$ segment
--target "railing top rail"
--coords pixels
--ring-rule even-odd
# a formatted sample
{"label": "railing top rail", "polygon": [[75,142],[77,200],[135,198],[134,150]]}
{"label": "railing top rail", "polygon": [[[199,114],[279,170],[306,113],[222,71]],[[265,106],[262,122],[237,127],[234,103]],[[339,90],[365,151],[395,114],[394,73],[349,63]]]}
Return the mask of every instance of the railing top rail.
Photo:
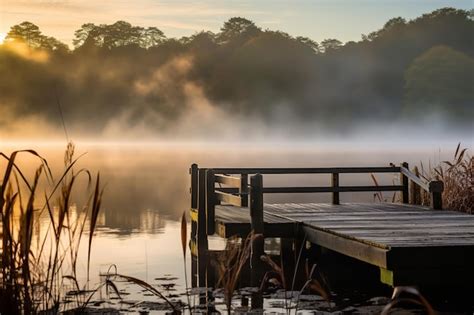
{"label": "railing top rail", "polygon": [[423,189],[428,192],[430,191],[429,187],[429,183],[426,182],[408,169],[402,166],[401,168],[400,166],[400,172]]}
{"label": "railing top rail", "polygon": [[320,174],[343,173],[398,173],[401,171],[399,166],[389,166],[387,167],[333,167],[311,168],[208,168],[208,170],[212,170],[216,174],[285,174]]}

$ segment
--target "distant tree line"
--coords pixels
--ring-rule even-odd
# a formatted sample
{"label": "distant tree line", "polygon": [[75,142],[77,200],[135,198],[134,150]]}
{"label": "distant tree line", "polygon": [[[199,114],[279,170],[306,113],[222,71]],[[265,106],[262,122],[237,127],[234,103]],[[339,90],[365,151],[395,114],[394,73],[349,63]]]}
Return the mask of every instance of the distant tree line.
{"label": "distant tree line", "polygon": [[[474,23],[472,11],[443,8],[408,21],[400,17],[391,19],[380,29],[362,37],[360,41],[343,43],[336,39],[327,39],[318,43],[308,37],[292,36],[281,31],[263,30],[250,20],[240,17],[234,17],[226,21],[218,33],[203,31],[188,37],[168,38],[156,27],[138,27],[124,21],[99,25],[88,23],[76,31],[72,49],[54,38],[42,34],[37,26],[29,22],[12,26],[0,50],[0,107],[17,115],[38,115],[57,121],[56,98],[60,98],[67,120],[87,126],[88,130],[100,130],[110,118],[121,117],[129,124],[144,123],[147,127],[159,130],[171,128],[174,120],[191,111],[199,110],[199,102],[205,101],[214,107],[240,117],[258,117],[267,122],[290,117],[295,120],[328,128],[348,128],[369,121],[418,121],[437,116],[460,127],[472,126],[474,101]],[[47,52],[48,60],[40,62],[29,57],[36,52]],[[17,45],[27,46],[30,54],[18,53]]]}

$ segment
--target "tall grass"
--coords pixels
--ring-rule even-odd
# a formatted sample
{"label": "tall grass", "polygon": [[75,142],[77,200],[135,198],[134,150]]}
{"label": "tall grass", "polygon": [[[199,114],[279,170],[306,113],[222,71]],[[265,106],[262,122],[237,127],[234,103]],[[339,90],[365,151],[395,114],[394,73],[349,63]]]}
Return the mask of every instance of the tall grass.
{"label": "tall grass", "polygon": [[251,245],[253,240],[257,237],[262,237],[262,235],[251,232],[245,239],[241,240],[237,237],[229,238],[226,243],[226,249],[218,256],[218,269],[219,275],[218,286],[222,286],[224,293],[224,300],[228,314],[231,314],[232,308],[232,299],[238,283],[242,269],[243,269],[249,258],[251,253]]}
{"label": "tall grass", "polygon": [[[0,281],[0,314],[36,314],[42,311],[55,313],[59,311],[64,292],[65,282],[71,282],[77,291],[81,290],[77,278],[77,264],[80,244],[86,229],[89,229],[88,252],[88,266],[92,242],[103,194],[98,173],[94,183],[89,171],[82,169],[76,172],[74,168],[78,160],[74,155],[74,145],[69,143],[65,152],[64,170],[56,181],[46,160],[33,150],[16,151],[8,155],[0,153],[6,162],[6,167],[2,169],[3,179],[0,185],[0,198],[2,237],[1,260],[2,279]],[[16,163],[19,155],[29,155],[39,160],[39,165],[31,180]],[[81,206],[75,206],[72,197],[76,193],[87,193],[87,201]],[[80,177],[85,177],[88,183],[85,188],[78,184]],[[47,188],[43,192],[39,190],[40,182],[45,182]]]}
{"label": "tall grass", "polygon": [[[426,170],[421,162],[419,168],[414,171],[419,173],[421,177],[428,181],[433,180],[440,180],[444,182],[443,201],[443,208],[446,209],[464,212],[473,214],[474,209],[474,158],[469,155],[467,148],[461,148],[460,142],[455,151],[451,161],[443,161],[432,168],[430,164]],[[429,194],[423,193],[421,202],[424,204],[429,204]]]}

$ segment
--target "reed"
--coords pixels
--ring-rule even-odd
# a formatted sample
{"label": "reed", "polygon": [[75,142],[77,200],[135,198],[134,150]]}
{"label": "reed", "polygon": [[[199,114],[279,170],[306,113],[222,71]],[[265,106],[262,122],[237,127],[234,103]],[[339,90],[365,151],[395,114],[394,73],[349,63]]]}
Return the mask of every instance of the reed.
{"label": "reed", "polygon": [[189,314],[192,314],[190,298],[188,288],[188,283],[187,268],[186,257],[187,235],[187,225],[186,214],[184,211],[181,220],[181,242],[183,254],[184,273],[185,281],[187,302],[188,306]]}
{"label": "reed", "polygon": [[[443,201],[443,208],[446,209],[464,212],[473,214],[474,208],[474,158],[470,156],[467,148],[461,148],[461,143],[459,143],[454,153],[451,161],[443,161],[433,168],[430,164],[426,170],[421,162],[419,172],[421,177],[428,181],[433,180],[440,180],[444,182]],[[429,204],[429,195],[423,192],[421,199],[421,204]]]}
{"label": "reed", "polygon": [[[287,282],[284,269],[285,263],[282,258],[279,266],[269,255],[262,255],[261,260],[268,264],[271,269],[272,270],[266,273],[261,285],[260,290],[264,289],[267,282],[273,279],[273,282],[279,283],[284,290],[285,302],[285,307],[287,314],[290,314],[291,309],[293,306],[287,301],[293,296],[288,294],[288,290],[294,291],[299,265],[300,267],[300,262],[305,245],[306,237],[305,237],[299,250],[298,256],[295,263],[291,285]],[[315,277],[315,272],[318,265],[313,264],[310,271],[308,259],[305,262],[305,277],[306,279],[304,284],[299,291],[294,307],[296,315],[298,311],[299,301],[300,295],[306,290],[307,290],[320,296],[325,300],[329,302],[330,300],[330,295],[325,288],[326,286],[321,284]]]}
{"label": "reed", "polygon": [[[90,172],[84,169],[75,172],[74,168],[79,158],[74,158],[74,145],[70,142],[66,148],[64,170],[56,181],[53,176],[47,161],[34,150],[15,151],[8,156],[0,152],[0,156],[6,160],[6,166],[3,170],[3,180],[0,187],[0,198],[2,237],[1,260],[2,277],[0,281],[0,314],[36,314],[43,311],[55,313],[59,311],[64,292],[65,281],[71,281],[79,292],[79,284],[77,280],[77,264],[80,244],[85,228],[89,229],[88,266],[90,259],[90,250],[100,208],[103,191],[97,174],[93,188],[89,185],[93,182]],[[39,160],[39,165],[32,179],[28,179],[16,162],[19,155],[31,155]],[[84,192],[90,196],[80,208],[74,205],[71,195],[79,189],[78,179],[85,176],[88,184]],[[47,189],[43,195],[38,188],[41,181],[46,182]],[[39,221],[46,216],[47,221]],[[81,301],[76,301],[78,306]]]}
{"label": "reed", "polygon": [[224,300],[228,314],[231,314],[232,308],[232,299],[243,268],[250,257],[252,241],[257,237],[261,237],[261,235],[251,232],[246,238],[241,241],[238,237],[233,237],[227,240],[226,248],[218,258],[218,269],[219,275],[218,286],[223,288],[224,294]]}

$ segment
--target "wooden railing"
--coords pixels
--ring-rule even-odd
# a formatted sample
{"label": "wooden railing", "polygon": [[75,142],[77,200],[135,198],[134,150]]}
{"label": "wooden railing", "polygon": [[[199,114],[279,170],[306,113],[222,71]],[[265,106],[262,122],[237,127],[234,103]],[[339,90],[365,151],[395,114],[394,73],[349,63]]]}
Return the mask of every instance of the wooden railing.
{"label": "wooden railing", "polygon": [[[207,234],[213,234],[215,230],[215,205],[223,203],[241,207],[248,207],[250,198],[250,214],[264,211],[254,207],[258,204],[263,204],[263,194],[294,193],[332,193],[332,204],[340,204],[340,193],[349,192],[366,192],[401,191],[402,203],[409,203],[410,199],[409,193],[410,181],[415,189],[411,190],[413,194],[422,189],[430,193],[431,201],[431,208],[436,209],[442,209],[442,199],[443,183],[439,181],[426,182],[409,170],[407,163],[403,163],[399,166],[377,167],[341,167],[319,168],[199,168],[195,163],[191,167],[191,207],[198,210],[198,216],[206,222]],[[263,187],[263,178],[264,174],[329,174],[331,178],[331,186],[269,187]],[[400,185],[341,186],[339,174],[357,174],[360,173],[400,173]]]}

